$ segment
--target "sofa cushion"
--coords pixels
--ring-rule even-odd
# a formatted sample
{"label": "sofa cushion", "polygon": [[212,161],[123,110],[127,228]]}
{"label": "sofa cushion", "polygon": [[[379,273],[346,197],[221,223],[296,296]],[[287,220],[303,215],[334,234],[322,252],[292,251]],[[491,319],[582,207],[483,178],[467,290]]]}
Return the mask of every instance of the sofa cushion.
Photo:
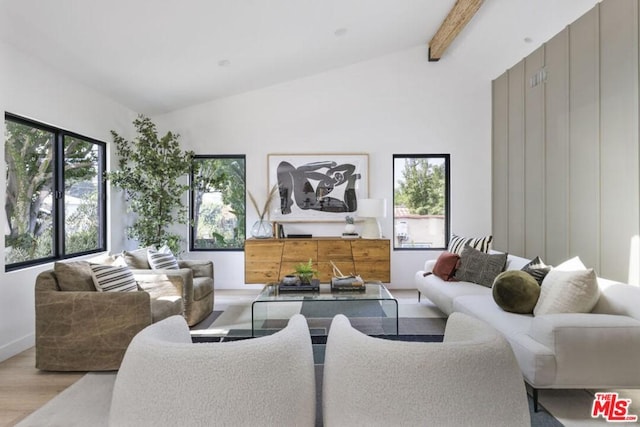
{"label": "sofa cushion", "polygon": [[551,269],[551,266],[546,265],[538,255],[536,258],[535,258],[523,267],[522,270],[532,276],[536,281],[540,286],[544,278],[548,273]]}
{"label": "sofa cushion", "polygon": [[133,269],[149,269],[151,268],[148,261],[148,248],[140,248],[133,251],[123,251],[122,255],[127,265],[128,266]]}
{"label": "sofa cushion", "polygon": [[500,308],[508,312],[524,314],[532,314],[540,293],[540,287],[534,277],[523,271],[513,270],[500,273],[496,278],[492,287],[492,293],[494,300]]}
{"label": "sofa cushion", "polygon": [[490,288],[497,275],[503,271],[506,264],[507,257],[507,253],[490,254],[484,253],[467,245],[464,249],[460,257],[460,262],[454,276],[457,281],[465,281],[479,284]]}
{"label": "sofa cushion", "polygon": [[468,246],[486,253],[491,249],[492,239],[491,235],[479,238],[470,238],[458,236],[454,234],[449,243],[448,251],[454,253],[461,255],[465,247]]}
{"label": "sofa cushion", "polygon": [[510,336],[518,334],[525,334],[530,330],[531,324],[534,318],[532,315],[511,313],[503,310],[495,303],[491,294],[491,290],[476,285],[477,288],[481,288],[489,291],[483,294],[469,295],[463,295],[456,297],[453,303],[453,308],[455,312],[462,312],[487,322],[503,334],[508,340]]}
{"label": "sofa cushion", "polygon": [[54,270],[57,280],[59,288],[63,291],[96,291],[92,276],[92,272],[89,263],[85,261],[73,261],[69,262],[54,262]]}
{"label": "sofa cushion", "polygon": [[183,315],[184,311],[184,301],[181,295],[179,295],[179,290],[169,279],[164,280],[141,281],[140,285],[144,291],[150,295],[152,321],[153,323],[173,315]]}
{"label": "sofa cushion", "polygon": [[90,264],[94,286],[98,291],[105,292],[129,292],[138,291],[138,287],[133,275],[127,266],[112,266],[101,264]]}
{"label": "sofa cushion", "polygon": [[587,313],[591,311],[597,302],[599,295],[599,289],[596,275],[593,269],[570,271],[565,271],[553,269],[547,275],[542,283],[540,296],[534,310],[534,315],[538,316],[546,314],[567,313]]}
{"label": "sofa cushion", "polygon": [[193,300],[197,301],[201,300],[209,295],[213,292],[213,279],[209,277],[193,277]]}
{"label": "sofa cushion", "polygon": [[179,269],[178,263],[175,257],[169,248],[166,245],[157,250],[154,248],[147,250],[147,259],[151,269],[172,269],[176,270]]}
{"label": "sofa cushion", "polygon": [[445,250],[438,258],[433,268],[432,273],[437,276],[446,281],[450,281],[455,279],[453,277],[459,262],[460,258],[459,254],[451,253]]}

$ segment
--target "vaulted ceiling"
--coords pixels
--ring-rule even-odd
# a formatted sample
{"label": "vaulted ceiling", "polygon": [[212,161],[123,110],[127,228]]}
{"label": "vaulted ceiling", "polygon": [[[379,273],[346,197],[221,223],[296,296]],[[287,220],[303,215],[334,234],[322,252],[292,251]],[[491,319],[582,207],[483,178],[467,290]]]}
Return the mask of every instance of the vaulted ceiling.
{"label": "vaulted ceiling", "polygon": [[[452,0],[129,0],[0,0],[0,39],[51,66],[72,78],[103,93],[135,111],[151,114],[166,112],[217,98],[228,96],[319,73],[418,46],[425,46],[425,61],[428,61],[427,46],[456,2]],[[495,77],[592,7],[598,0],[485,0],[475,15],[450,44],[433,67],[446,66],[447,57],[482,65],[490,76]]]}

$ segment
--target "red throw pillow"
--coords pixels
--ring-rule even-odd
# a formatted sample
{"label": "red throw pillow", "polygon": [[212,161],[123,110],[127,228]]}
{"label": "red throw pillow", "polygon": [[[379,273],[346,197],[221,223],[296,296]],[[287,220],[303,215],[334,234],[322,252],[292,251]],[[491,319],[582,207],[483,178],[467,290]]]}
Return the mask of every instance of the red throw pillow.
{"label": "red throw pillow", "polygon": [[433,274],[446,281],[455,281],[454,274],[458,265],[460,258],[461,257],[457,254],[445,251],[438,258],[433,268]]}

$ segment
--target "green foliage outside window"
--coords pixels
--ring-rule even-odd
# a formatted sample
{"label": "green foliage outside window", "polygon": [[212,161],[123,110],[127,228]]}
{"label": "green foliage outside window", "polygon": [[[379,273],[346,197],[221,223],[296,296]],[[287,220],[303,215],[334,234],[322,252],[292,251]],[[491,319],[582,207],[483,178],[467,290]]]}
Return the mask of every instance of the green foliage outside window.
{"label": "green foliage outside window", "polygon": [[195,161],[197,168],[192,177],[194,184],[194,190],[192,196],[193,209],[192,226],[192,250],[243,249],[246,232],[245,219],[246,215],[245,194],[245,157],[240,155],[221,155],[219,156],[196,156]]}
{"label": "green foliage outside window", "polygon": [[448,241],[450,219],[449,214],[449,154],[416,154],[414,155],[394,155],[394,249],[445,249]]}
{"label": "green foliage outside window", "polygon": [[[7,227],[5,235],[5,265],[10,265],[101,249],[98,191],[99,152],[102,148],[97,144],[79,137],[69,135],[64,131],[19,118],[11,116],[5,118],[5,141],[4,148],[6,168],[6,184],[5,211],[7,218]],[[62,215],[63,211],[66,216],[64,221],[65,247],[63,251],[56,251],[57,242],[61,240],[58,228],[53,222],[54,214]],[[56,191],[55,173],[56,165],[62,169],[64,187]],[[62,157],[56,155],[60,144]],[[73,189],[77,190],[73,196],[68,192]],[[76,206],[81,202],[83,208]],[[75,203],[70,200],[80,201]]]}
{"label": "green foliage outside window", "polygon": [[445,167],[444,163],[437,164],[430,159],[424,158],[406,157],[403,172],[403,178],[395,192],[395,200],[396,204],[403,205],[408,208],[410,212],[420,215],[445,215]]}

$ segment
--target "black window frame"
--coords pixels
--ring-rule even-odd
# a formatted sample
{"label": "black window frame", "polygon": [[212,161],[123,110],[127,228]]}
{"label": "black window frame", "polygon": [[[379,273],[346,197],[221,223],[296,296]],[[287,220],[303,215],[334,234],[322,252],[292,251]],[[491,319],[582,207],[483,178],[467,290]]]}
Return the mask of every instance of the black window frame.
{"label": "black window frame", "polygon": [[[192,167],[189,178],[191,189],[189,193],[189,252],[240,252],[244,251],[244,243],[241,247],[223,248],[225,247],[215,248],[199,248],[195,247],[196,238],[194,225],[195,221],[195,193],[197,190],[194,180],[194,175],[195,167]],[[245,213],[244,218],[244,226],[245,234],[244,239],[246,242],[246,231],[247,227],[246,218],[246,209],[247,205],[246,200],[246,177],[247,169],[246,154],[198,154],[193,157],[194,166],[197,160],[216,159],[242,159],[244,162],[244,174],[243,178],[245,185],[244,197],[243,201]]]}
{"label": "black window frame", "polygon": [[[103,177],[106,169],[107,144],[102,141],[74,132],[20,116],[6,111],[4,117],[5,121],[11,121],[23,125],[39,129],[54,134],[53,151],[53,177],[52,200],[53,254],[48,257],[8,264],[5,264],[5,272],[13,271],[61,260],[69,259],[107,251],[107,206],[108,202],[106,181]],[[65,192],[64,171],[65,167],[64,150],[65,137],[75,138],[98,145],[98,185],[100,202],[98,212],[99,231],[98,236],[98,245],[96,249],[69,254],[65,254]]]}
{"label": "black window frame", "polygon": [[[447,249],[450,241],[451,205],[451,155],[447,153],[431,154],[412,154],[393,154],[392,159],[392,201],[392,225],[393,229],[392,240],[393,251],[416,251],[420,250],[429,251],[441,251]],[[444,247],[396,247],[396,228],[395,205],[395,161],[399,158],[434,159],[443,159],[445,164],[445,202]]]}

